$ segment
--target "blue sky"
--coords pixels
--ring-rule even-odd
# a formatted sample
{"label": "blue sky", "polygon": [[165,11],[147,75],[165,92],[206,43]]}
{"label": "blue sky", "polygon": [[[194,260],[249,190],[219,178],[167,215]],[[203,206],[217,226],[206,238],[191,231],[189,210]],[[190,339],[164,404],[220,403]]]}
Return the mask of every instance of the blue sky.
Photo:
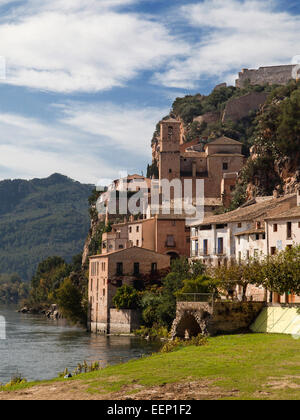
{"label": "blue sky", "polygon": [[117,178],[120,172],[141,173],[151,159],[150,141],[157,121],[167,114],[175,97],[187,94],[209,93],[216,84],[226,81],[232,85],[241,68],[254,68],[265,65],[289,64],[294,56],[300,55],[300,1],[203,0],[0,0],[0,56],[6,59],[6,77],[0,78],[0,179],[45,177],[55,172],[60,172],[82,182],[94,183],[103,178]]}

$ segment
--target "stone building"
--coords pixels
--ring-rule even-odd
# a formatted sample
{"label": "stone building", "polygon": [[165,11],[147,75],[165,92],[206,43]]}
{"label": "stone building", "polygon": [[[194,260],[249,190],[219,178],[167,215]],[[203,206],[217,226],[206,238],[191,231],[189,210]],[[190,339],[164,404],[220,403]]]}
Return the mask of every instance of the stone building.
{"label": "stone building", "polygon": [[279,66],[260,67],[259,69],[244,69],[239,73],[239,77],[236,81],[236,87],[241,88],[245,87],[249,83],[252,85],[261,85],[270,84],[286,85],[293,77],[293,71],[296,66],[294,65],[283,65]]}
{"label": "stone building", "polygon": [[223,193],[230,198],[230,193],[234,187],[238,172],[242,169],[244,162],[244,157],[242,154],[242,143],[226,137],[222,137],[206,144],[200,143],[192,145],[188,143],[185,145],[181,145],[180,134],[180,121],[173,119],[161,121],[161,133],[159,145],[159,179],[160,181],[165,179],[171,181],[178,178],[183,183],[185,179],[193,181],[193,200],[196,193],[195,188],[196,180],[201,178],[204,182],[204,194],[205,198],[211,198],[224,199]]}
{"label": "stone building", "polygon": [[133,246],[148,249],[159,253],[168,255],[172,258],[177,258],[181,256],[190,257],[190,229],[186,226],[184,216],[176,215],[169,216],[160,214],[146,219],[133,220],[131,217],[131,221],[112,225],[112,231],[108,233],[104,233],[102,237],[102,254],[104,254],[123,249],[129,248]]}
{"label": "stone building", "polygon": [[[116,332],[115,325],[117,325],[118,332],[132,332],[131,330],[138,327],[138,322],[137,313],[130,311],[114,311],[113,298],[118,288],[124,285],[134,285],[136,280],[140,279],[144,275],[154,274],[158,271],[168,269],[170,265],[170,257],[145,249],[137,247],[132,247],[125,249],[107,253],[90,257],[88,296],[89,302],[89,322],[91,331],[99,333],[111,333]],[[129,321],[124,323],[124,317]],[[122,327],[125,328],[121,331]]]}

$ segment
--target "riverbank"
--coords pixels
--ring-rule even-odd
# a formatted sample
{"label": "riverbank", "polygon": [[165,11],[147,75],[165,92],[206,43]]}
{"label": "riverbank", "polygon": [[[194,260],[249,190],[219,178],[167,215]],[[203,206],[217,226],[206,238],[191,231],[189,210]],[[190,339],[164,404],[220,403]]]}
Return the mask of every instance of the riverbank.
{"label": "riverbank", "polygon": [[165,399],[169,400],[186,399],[214,400],[219,399],[266,399],[272,400],[289,399],[300,400],[300,341],[284,335],[249,334],[245,335],[223,336],[210,338],[207,345],[200,347],[188,347],[179,349],[171,353],[160,353],[116,366],[110,366],[100,371],[82,375],[68,380],[54,380],[46,382],[28,384],[0,392],[0,400],[8,399],[17,400],[62,400],[88,400]]}

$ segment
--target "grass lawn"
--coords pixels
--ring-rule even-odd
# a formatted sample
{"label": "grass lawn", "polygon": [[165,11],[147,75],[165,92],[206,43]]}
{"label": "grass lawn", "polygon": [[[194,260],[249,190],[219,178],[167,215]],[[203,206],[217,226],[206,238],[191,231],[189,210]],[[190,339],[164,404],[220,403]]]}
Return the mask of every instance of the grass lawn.
{"label": "grass lawn", "polygon": [[[67,381],[71,387],[76,384],[77,392],[81,388],[84,393],[101,398],[117,398],[123,394],[141,396],[141,399],[146,398],[147,392],[154,387],[161,390],[163,396],[164,389],[168,390],[172,399],[175,384],[180,385],[177,394],[187,398],[193,394],[185,393],[189,383],[194,383],[193,398],[210,399],[300,399],[300,341],[285,335],[248,334],[244,335],[221,336],[208,339],[208,345],[200,347],[186,347],[167,354],[160,353],[124,364],[108,367],[100,371],[82,375]],[[22,388],[45,386],[47,382],[39,384],[29,384]],[[57,390],[63,383],[56,380]],[[197,395],[197,389],[202,390]],[[9,394],[5,392],[3,396]]]}

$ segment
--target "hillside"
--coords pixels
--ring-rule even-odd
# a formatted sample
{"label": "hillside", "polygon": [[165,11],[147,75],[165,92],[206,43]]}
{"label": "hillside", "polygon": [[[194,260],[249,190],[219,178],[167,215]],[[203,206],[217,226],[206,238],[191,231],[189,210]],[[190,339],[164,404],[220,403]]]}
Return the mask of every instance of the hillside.
{"label": "hillside", "polygon": [[[182,122],[183,130],[183,141],[187,143],[191,142],[200,141],[207,143],[223,135],[239,141],[243,143],[243,154],[249,159],[239,177],[236,189],[233,193],[233,201],[231,209],[236,208],[248,199],[259,196],[294,192],[300,183],[300,167],[299,156],[300,136],[299,119],[300,83],[293,80],[283,86],[275,85],[251,85],[246,83],[242,88],[223,85],[218,86],[207,96],[199,94],[177,98],[173,103],[170,115],[164,118],[174,117]],[[157,176],[157,170],[159,143],[159,125],[157,125],[151,142],[153,160],[147,171],[148,176]]]}
{"label": "hillside", "polygon": [[17,273],[25,280],[30,279],[39,262],[52,255],[58,255],[69,261],[76,254],[81,253],[89,226],[88,201],[93,186],[81,184],[59,174],[55,174],[45,179],[34,179],[30,181],[22,180],[5,180],[0,182],[0,273]]}

